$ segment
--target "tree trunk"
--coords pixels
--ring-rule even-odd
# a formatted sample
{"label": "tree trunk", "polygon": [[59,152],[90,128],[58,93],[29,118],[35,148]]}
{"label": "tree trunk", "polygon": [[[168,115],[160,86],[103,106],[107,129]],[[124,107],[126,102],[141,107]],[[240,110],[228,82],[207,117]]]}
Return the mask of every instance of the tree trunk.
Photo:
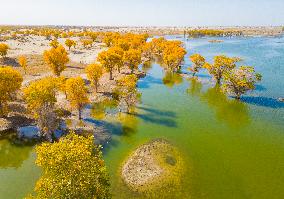
{"label": "tree trunk", "polygon": [[78,119],[81,120],[82,119],[81,114],[81,105],[78,109]]}
{"label": "tree trunk", "polygon": [[112,70],[110,70],[110,80],[113,80],[112,74]]}
{"label": "tree trunk", "polygon": [[240,100],[241,95],[237,93],[236,95],[236,99],[239,100]]}
{"label": "tree trunk", "polygon": [[220,85],[221,83],[221,79],[218,78],[217,80],[217,84]]}
{"label": "tree trunk", "polygon": [[134,68],[131,68],[131,74],[135,73],[134,72]]}
{"label": "tree trunk", "polygon": [[98,83],[99,82],[95,81],[95,91],[97,94],[98,90]]}
{"label": "tree trunk", "polygon": [[53,142],[52,133],[48,131],[49,132],[46,132],[45,136],[47,140],[51,143]]}

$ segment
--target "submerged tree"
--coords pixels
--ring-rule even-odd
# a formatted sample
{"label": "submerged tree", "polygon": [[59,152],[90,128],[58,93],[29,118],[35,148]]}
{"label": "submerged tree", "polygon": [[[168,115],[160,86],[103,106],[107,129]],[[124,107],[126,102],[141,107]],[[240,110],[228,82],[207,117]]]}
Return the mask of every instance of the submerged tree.
{"label": "submerged tree", "polygon": [[8,111],[7,103],[12,99],[15,94],[21,87],[21,85],[23,81],[23,79],[20,73],[12,68],[13,67],[0,67],[0,117],[5,116],[7,115]]}
{"label": "submerged tree", "polygon": [[95,88],[95,92],[99,91],[98,90],[98,86],[99,80],[102,76],[103,74],[103,69],[101,65],[99,64],[93,63],[95,64],[89,64],[91,65],[87,66],[85,70],[86,70],[87,76],[88,78],[94,86]]}
{"label": "submerged tree", "polygon": [[167,67],[167,69],[173,72],[175,72],[179,70],[183,60],[186,53],[186,50],[182,47],[180,42],[178,41],[166,41],[163,48],[163,52],[162,56],[163,62]]}
{"label": "submerged tree", "polygon": [[214,63],[212,64],[206,63],[202,66],[207,69],[210,74],[214,77],[217,82],[217,84],[220,84],[223,77],[223,74],[227,71],[232,69],[236,67],[236,63],[240,61],[242,59],[238,58],[234,58],[236,57],[231,58],[223,55],[219,55],[214,57]]}
{"label": "submerged tree", "polygon": [[70,103],[71,107],[76,108],[78,111],[78,119],[81,120],[81,112],[84,107],[89,101],[87,93],[87,88],[86,88],[84,80],[80,77],[74,77],[76,78],[71,78],[66,81],[66,87],[65,85],[66,90],[67,98]]}
{"label": "submerged tree", "polygon": [[37,155],[36,164],[42,168],[42,175],[36,184],[35,189],[35,196],[31,196],[31,198],[72,198],[89,199],[93,198],[102,199],[107,199],[111,197],[110,192],[110,185],[109,178],[100,147],[95,145],[93,136],[87,137],[80,136],[72,133],[65,137],[61,138],[59,142],[51,144],[52,143],[44,143],[36,147],[36,151]]}
{"label": "submerged tree", "polygon": [[0,43],[0,56],[3,58],[5,58],[8,52],[9,48],[9,46],[8,45],[4,43]]}
{"label": "submerged tree", "polygon": [[196,73],[199,72],[199,71],[203,66],[205,63],[205,58],[199,54],[194,54],[190,56],[190,59],[193,64],[194,65],[190,68],[188,69],[193,72],[193,76],[195,76]]}
{"label": "submerged tree", "polygon": [[32,83],[26,88],[24,90],[24,98],[28,105],[28,109],[33,113],[33,115],[37,122],[37,126],[39,127],[41,135],[51,142],[53,139],[53,135],[54,131],[58,128],[59,124],[59,120],[55,110],[56,97],[56,93],[59,89],[60,79],[52,77],[47,77],[36,81]]}
{"label": "submerged tree", "polygon": [[241,95],[245,94],[247,91],[256,89],[255,88],[255,84],[259,81],[261,80],[262,76],[258,73],[256,73],[253,67],[247,66],[242,66],[238,68],[236,68],[226,72],[224,75],[224,83],[222,86],[223,90],[228,93],[231,94],[235,95],[237,99],[240,99]]}
{"label": "submerged tree", "polygon": [[141,94],[138,91],[136,87],[137,87],[137,82],[138,80],[136,76],[134,75],[129,75],[122,78],[117,82],[117,86],[114,91],[115,98],[121,103],[121,104],[126,106],[126,112],[129,113],[131,112],[131,108],[133,107],[139,102]]}
{"label": "submerged tree", "polygon": [[69,61],[68,53],[66,52],[65,48],[61,45],[60,44],[57,48],[53,48],[44,52],[44,59],[47,64],[48,64],[52,71],[56,76],[60,76],[61,72],[65,70],[66,66],[66,65]]}

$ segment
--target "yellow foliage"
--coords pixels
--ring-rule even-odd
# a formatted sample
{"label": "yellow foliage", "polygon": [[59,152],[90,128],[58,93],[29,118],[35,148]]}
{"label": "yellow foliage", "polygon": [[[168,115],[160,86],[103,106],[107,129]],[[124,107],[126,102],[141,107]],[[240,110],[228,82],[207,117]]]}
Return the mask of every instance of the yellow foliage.
{"label": "yellow foliage", "polygon": [[5,58],[8,52],[9,48],[9,46],[8,45],[4,43],[0,43],[0,56],[4,58],[4,56]]}
{"label": "yellow foliage", "polygon": [[19,64],[24,70],[24,71],[26,75],[27,67],[27,58],[24,56],[20,56],[18,59]]}
{"label": "yellow foliage", "polygon": [[129,50],[124,53],[124,58],[123,56],[124,63],[128,66],[131,71],[131,75],[132,73],[133,75],[134,69],[138,69],[138,67],[141,62],[141,51],[133,49],[131,49]]}
{"label": "yellow foliage", "polygon": [[144,44],[142,48],[142,57],[146,59],[148,61],[150,61],[152,59],[154,51],[154,46],[152,42],[148,42]]}
{"label": "yellow foliage", "polygon": [[72,133],[62,138],[58,142],[52,143],[44,143],[36,147],[36,153],[37,155],[36,164],[42,168],[42,175],[35,187],[35,198],[42,199],[47,198],[93,199],[95,198],[100,199],[106,199],[110,198],[110,194],[109,190],[110,188],[109,178],[102,155],[101,147],[94,144],[94,136],[86,137],[80,136]]}
{"label": "yellow foliage", "polygon": [[76,46],[76,42],[75,41],[70,39],[66,39],[65,44],[69,49],[70,50],[73,45],[75,47]]}
{"label": "yellow foliage", "polygon": [[103,73],[103,69],[101,65],[99,64],[93,63],[95,64],[89,64],[91,65],[87,66],[85,70],[86,70],[87,76],[88,78],[95,87],[95,91],[97,92],[99,79],[100,79]]}
{"label": "yellow foliage", "polygon": [[114,91],[114,95],[116,99],[120,101],[120,103],[125,104],[127,114],[128,113],[129,113],[132,107],[133,107],[137,104],[140,99],[141,94],[138,91],[136,87],[137,87],[137,83],[138,79],[136,76],[137,75],[127,75],[122,78],[117,82],[117,86]]}
{"label": "yellow foliage", "polygon": [[206,63],[202,66],[207,69],[210,74],[215,78],[218,84],[220,84],[224,73],[229,70],[231,70],[236,67],[236,62],[240,61],[242,59],[234,57],[232,58],[231,58],[224,55],[214,56],[214,63],[212,64]]}
{"label": "yellow foliage", "polygon": [[23,81],[23,79],[20,73],[12,68],[13,67],[0,67],[0,116],[2,115],[6,115],[7,111],[7,102],[12,99],[11,98],[15,92],[21,88],[21,85]]}
{"label": "yellow foliage", "polygon": [[205,63],[205,58],[199,54],[194,54],[190,56],[190,59],[193,64],[194,65],[190,68],[188,69],[193,72],[193,76],[198,72],[200,68],[202,68]]}
{"label": "yellow foliage", "polygon": [[59,45],[59,43],[56,38],[55,40],[51,41],[49,45],[53,48],[57,48]]}
{"label": "yellow foliage", "polygon": [[87,88],[84,81],[81,77],[74,77],[76,78],[71,78],[66,81],[66,90],[67,98],[70,103],[71,107],[75,108],[78,110],[79,114],[79,119],[81,119],[81,111],[84,106],[89,102],[87,91]]}
{"label": "yellow foliage", "polygon": [[84,47],[84,48],[88,48],[92,47],[93,41],[94,40],[88,39],[82,39],[81,42]]}
{"label": "yellow foliage", "polygon": [[99,34],[100,33],[94,32],[88,32],[88,36],[92,39],[93,42],[95,42]]}
{"label": "yellow foliage", "polygon": [[101,64],[110,74],[110,80],[114,79],[112,77],[113,68],[120,66],[120,65],[122,61],[122,51],[117,48],[113,47],[115,48],[111,48],[106,51],[104,51],[99,54],[97,59]]}
{"label": "yellow foliage", "polygon": [[66,52],[65,48],[61,45],[60,44],[57,48],[53,48],[49,50],[44,52],[44,59],[47,64],[48,64],[52,71],[56,76],[60,76],[61,72],[66,68],[66,65],[69,61],[68,53]]}
{"label": "yellow foliage", "polygon": [[48,77],[32,82],[28,87],[24,89],[24,97],[26,102],[27,102],[29,110],[35,114],[35,117],[37,117],[37,110],[41,108],[44,104],[54,104],[56,101],[56,93],[59,88],[59,82],[60,84],[59,78],[49,77]]}
{"label": "yellow foliage", "polygon": [[222,86],[223,91],[227,92],[227,93],[235,95],[237,99],[240,99],[241,95],[246,93],[247,91],[256,89],[255,88],[255,84],[262,79],[260,74],[255,72],[254,68],[250,66],[240,66],[239,68],[235,68],[224,73],[224,82]]}

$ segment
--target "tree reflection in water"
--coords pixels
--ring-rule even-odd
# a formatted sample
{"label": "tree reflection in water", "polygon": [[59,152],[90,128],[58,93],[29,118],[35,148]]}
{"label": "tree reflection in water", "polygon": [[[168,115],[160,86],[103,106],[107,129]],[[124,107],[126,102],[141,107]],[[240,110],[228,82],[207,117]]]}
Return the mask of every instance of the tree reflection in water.
{"label": "tree reflection in water", "polygon": [[1,137],[0,140],[0,168],[20,168],[24,161],[28,159],[32,150],[31,146],[19,143],[15,143],[14,141],[17,140],[16,136],[16,132],[14,133],[9,133],[9,137]]}
{"label": "tree reflection in water", "polygon": [[128,113],[120,112],[118,105],[118,101],[111,99],[106,99],[101,102],[92,104],[91,115],[91,117],[97,120],[103,120],[107,119],[107,115],[115,119],[120,124],[122,135],[127,136],[131,135],[131,134],[135,133],[138,125],[138,120],[137,116],[135,112],[135,107],[131,107],[131,113]]}
{"label": "tree reflection in water", "polygon": [[144,62],[142,66],[142,71],[146,73],[152,68],[152,62],[150,61],[146,61],[148,62]]}
{"label": "tree reflection in water", "polygon": [[170,88],[174,87],[173,86],[181,84],[183,82],[183,78],[182,78],[181,74],[169,71],[167,71],[166,70],[165,75],[162,80],[164,84],[165,85]]}
{"label": "tree reflection in water", "polygon": [[135,133],[137,132],[138,123],[139,123],[137,116],[134,114],[121,113],[117,114],[117,119],[120,123],[122,126],[122,131],[124,136],[130,136]]}
{"label": "tree reflection in water", "polygon": [[248,108],[246,104],[240,101],[233,99],[228,98],[221,90],[219,86],[217,86],[210,88],[203,92],[202,89],[202,83],[200,82],[195,78],[191,78],[190,80],[189,78],[190,83],[190,87],[187,90],[188,94],[192,95],[193,96],[198,96],[200,99],[208,104],[210,108],[214,109],[216,112],[216,118],[220,121],[225,123],[231,127],[238,128],[242,126],[246,125],[250,123],[250,119],[249,112]]}

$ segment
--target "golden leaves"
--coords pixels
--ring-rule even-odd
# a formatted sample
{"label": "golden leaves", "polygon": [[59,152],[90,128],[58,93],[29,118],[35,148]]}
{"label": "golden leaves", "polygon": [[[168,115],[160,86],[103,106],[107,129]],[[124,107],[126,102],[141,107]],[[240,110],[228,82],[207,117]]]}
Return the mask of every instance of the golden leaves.
{"label": "golden leaves", "polygon": [[23,81],[23,79],[20,73],[12,68],[13,67],[0,67],[0,115],[6,114],[5,113],[1,111],[6,110],[6,105],[7,101],[11,100],[12,95],[18,90],[21,88],[21,85]]}
{"label": "golden leaves", "polygon": [[65,84],[66,90],[67,98],[70,103],[70,105],[74,108],[80,109],[80,108],[89,102],[88,96],[87,93],[87,88],[84,81],[81,77],[73,77],[75,78],[71,78],[66,81],[66,86]]}
{"label": "golden leaves", "polygon": [[53,48],[44,52],[44,54],[43,54],[45,62],[48,64],[52,71],[56,76],[60,76],[61,72],[66,68],[66,64],[70,61],[69,60],[68,54],[65,49],[62,45],[60,45],[56,48]]}
{"label": "golden leaves", "polygon": [[1,57],[5,57],[7,55],[9,48],[9,46],[8,45],[4,43],[0,43],[0,55]]}
{"label": "golden leaves", "polygon": [[43,174],[39,181],[36,184],[35,190],[36,194],[36,198],[80,198],[84,199],[95,198],[109,198],[109,186],[110,188],[109,179],[104,162],[102,158],[102,153],[99,146],[94,145],[94,136],[86,137],[81,136],[71,133],[65,137],[61,138],[59,142],[53,143],[44,143],[41,145],[36,147],[36,151],[37,155],[36,164],[42,168]]}

